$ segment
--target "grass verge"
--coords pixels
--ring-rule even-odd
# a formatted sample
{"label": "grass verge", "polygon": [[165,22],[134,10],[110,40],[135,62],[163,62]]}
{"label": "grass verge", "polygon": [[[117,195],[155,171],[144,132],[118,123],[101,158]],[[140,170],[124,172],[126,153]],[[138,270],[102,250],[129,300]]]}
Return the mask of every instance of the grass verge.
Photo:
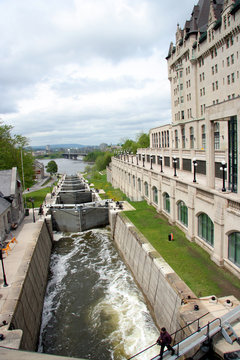
{"label": "grass verge", "polygon": [[51,187],[45,187],[45,188],[38,190],[34,192],[28,193],[23,195],[24,199],[25,199],[26,196],[27,206],[30,207],[32,206],[30,201],[28,200],[31,198],[35,199],[34,200],[34,207],[38,207],[44,202],[45,198],[48,193],[51,193]]}

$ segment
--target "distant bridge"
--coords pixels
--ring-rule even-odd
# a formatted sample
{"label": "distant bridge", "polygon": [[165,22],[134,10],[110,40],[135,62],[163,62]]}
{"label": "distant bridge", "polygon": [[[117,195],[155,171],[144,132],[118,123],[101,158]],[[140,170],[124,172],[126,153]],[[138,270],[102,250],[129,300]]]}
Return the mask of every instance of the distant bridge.
{"label": "distant bridge", "polygon": [[83,157],[87,155],[88,154],[83,152],[81,153],[62,153],[62,156],[67,159],[72,159],[76,160],[78,156],[82,156]]}

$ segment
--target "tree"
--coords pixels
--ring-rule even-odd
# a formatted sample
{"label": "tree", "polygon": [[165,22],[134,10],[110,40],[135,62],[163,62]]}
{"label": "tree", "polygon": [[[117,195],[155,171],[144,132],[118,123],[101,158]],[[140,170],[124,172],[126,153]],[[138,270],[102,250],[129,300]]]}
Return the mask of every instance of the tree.
{"label": "tree", "polygon": [[149,134],[143,133],[139,133],[141,134],[137,135],[137,147],[140,148],[148,148],[150,145],[150,141]]}
{"label": "tree", "polygon": [[52,160],[48,162],[46,169],[46,171],[52,175],[56,173],[57,173],[58,169],[58,167],[55,161],[53,160]]}
{"label": "tree", "polygon": [[0,170],[5,170],[10,169],[13,167],[17,167],[20,178],[23,183],[23,178],[22,169],[23,167],[24,173],[25,187],[30,187],[33,183],[34,173],[34,169],[33,165],[34,163],[34,159],[30,151],[26,151],[25,148],[28,144],[27,138],[20,135],[12,135],[11,132],[13,128],[11,125],[6,125],[0,122]]}

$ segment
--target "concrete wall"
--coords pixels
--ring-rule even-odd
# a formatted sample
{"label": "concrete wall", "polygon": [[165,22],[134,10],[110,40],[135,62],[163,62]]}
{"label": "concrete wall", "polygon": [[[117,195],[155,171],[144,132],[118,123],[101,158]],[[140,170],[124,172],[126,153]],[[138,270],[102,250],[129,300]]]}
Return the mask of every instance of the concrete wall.
{"label": "concrete wall", "polygon": [[58,197],[57,199],[57,203],[64,204],[79,204],[83,203],[92,202],[92,192],[88,191],[77,191],[75,192],[60,192]]}
{"label": "concrete wall", "polygon": [[150,309],[158,327],[166,326],[171,333],[180,327],[179,310],[183,299],[186,299],[189,295],[194,298],[195,296],[193,293],[165,261],[156,251],[147,240],[122,213],[118,213],[110,211],[110,221],[112,236],[119,250],[134,276],[136,281],[147,299]]}
{"label": "concrete wall", "polygon": [[58,209],[56,208],[51,210],[53,229],[57,231],[74,232],[78,231],[82,231],[101,226],[105,226],[109,224],[109,220],[108,209],[107,207],[87,207],[80,209]]}
{"label": "concrete wall", "polygon": [[26,249],[24,257],[18,270],[18,280],[12,286],[12,292],[11,301],[16,302],[16,303],[9,329],[22,329],[22,337],[20,347],[21,349],[34,351],[36,348],[38,340],[41,321],[42,310],[48,276],[49,264],[52,246],[52,237],[46,221],[43,221],[37,231],[33,235],[32,243]]}

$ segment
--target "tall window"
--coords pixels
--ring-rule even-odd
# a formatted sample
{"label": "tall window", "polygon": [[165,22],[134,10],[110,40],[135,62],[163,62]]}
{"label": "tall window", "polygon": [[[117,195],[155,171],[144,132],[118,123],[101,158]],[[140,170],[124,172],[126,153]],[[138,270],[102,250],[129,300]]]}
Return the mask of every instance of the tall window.
{"label": "tall window", "polygon": [[158,204],[158,191],[156,187],[155,186],[152,188],[153,194],[153,202],[156,204]]}
{"label": "tall window", "polygon": [[194,147],[194,128],[192,127],[190,127],[190,148],[193,149]]}
{"label": "tall window", "polygon": [[142,179],[138,178],[138,189],[141,193],[141,180]]}
{"label": "tall window", "polygon": [[214,225],[210,218],[209,218],[207,214],[203,213],[201,213],[198,217],[198,236],[200,237],[213,247],[214,241]]}
{"label": "tall window", "polygon": [[179,131],[175,130],[175,148],[178,148],[178,132]]}
{"label": "tall window", "polygon": [[184,126],[181,130],[182,140],[182,148],[185,148],[185,130]]}
{"label": "tall window", "polygon": [[182,201],[181,200],[178,204],[178,219],[181,223],[187,227],[188,225],[188,209],[184,202]]}
{"label": "tall window", "polygon": [[135,176],[133,174],[133,186],[135,189]]}
{"label": "tall window", "polygon": [[145,196],[149,197],[147,196],[149,195],[148,188],[148,184],[146,181],[144,184],[145,194]]}
{"label": "tall window", "polygon": [[205,149],[206,147],[206,138],[205,127],[206,129],[205,125],[202,125],[201,129],[202,131],[202,148]]}
{"label": "tall window", "polygon": [[228,256],[229,260],[239,267],[240,267],[240,232],[235,232],[231,234],[230,234],[228,238]]}
{"label": "tall window", "polygon": [[215,150],[221,149],[220,148],[220,131],[219,131],[220,129],[219,122],[216,122],[214,125],[214,146]]}
{"label": "tall window", "polygon": [[163,198],[164,206],[164,210],[168,212],[169,214],[170,212],[170,198],[168,193],[164,193]]}

